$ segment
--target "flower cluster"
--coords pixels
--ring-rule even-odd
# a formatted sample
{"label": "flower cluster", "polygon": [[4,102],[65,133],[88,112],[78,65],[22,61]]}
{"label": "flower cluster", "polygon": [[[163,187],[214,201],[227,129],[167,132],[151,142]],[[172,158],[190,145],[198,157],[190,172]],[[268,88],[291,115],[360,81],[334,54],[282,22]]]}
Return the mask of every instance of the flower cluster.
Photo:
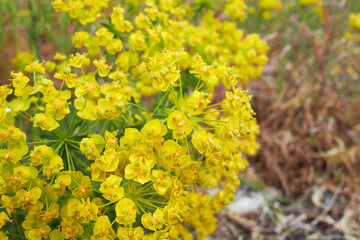
{"label": "flower cluster", "polygon": [[260,9],[262,11],[261,14],[264,19],[271,19],[273,16],[273,11],[276,10],[281,10],[282,8],[282,2],[279,0],[260,0],[258,4],[258,9]]}
{"label": "flower cluster", "polygon": [[356,41],[360,40],[360,13],[351,13],[348,18],[348,20],[349,30],[345,32],[345,37],[351,40],[356,40]]}
{"label": "flower cluster", "polygon": [[320,5],[322,4],[322,0],[299,0],[300,5],[304,6],[313,5]]}
{"label": "flower cluster", "polygon": [[[197,239],[204,239],[206,234],[213,232],[217,224],[214,214],[233,200],[235,191],[240,183],[238,172],[245,169],[248,163],[244,154],[254,154],[259,147],[256,140],[259,130],[250,104],[251,98],[247,91],[241,89],[240,84],[260,75],[267,60],[267,44],[256,34],[245,35],[231,19],[241,20],[246,7],[242,1],[228,1],[223,10],[229,17],[222,21],[217,20],[207,1],[196,1],[192,4],[178,4],[174,1],[128,1],[123,5],[115,5],[112,1],[52,0],[55,11],[64,11],[84,25],[91,24],[95,32],[77,31],[72,40],[79,52],[68,56],[58,53],[49,61],[34,61],[24,66],[24,71],[12,72],[9,84],[0,86],[0,185],[1,199],[0,227],[10,232],[1,232],[3,239],[24,237],[31,240],[49,239],[192,239],[194,232]],[[214,196],[206,194],[207,188],[219,188]],[[238,12],[229,8],[231,4],[243,6]]]}
{"label": "flower cluster", "polygon": [[349,17],[348,23],[349,21],[349,26],[355,29],[360,30],[360,13],[351,13]]}

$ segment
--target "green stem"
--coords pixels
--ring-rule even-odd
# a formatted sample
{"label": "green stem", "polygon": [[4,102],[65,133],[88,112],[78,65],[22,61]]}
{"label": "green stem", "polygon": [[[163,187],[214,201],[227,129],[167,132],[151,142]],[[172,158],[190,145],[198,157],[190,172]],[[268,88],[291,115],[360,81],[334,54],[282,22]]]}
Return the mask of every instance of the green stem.
{"label": "green stem", "polygon": [[[89,166],[83,163],[82,159],[78,159],[77,163],[79,163],[83,166],[86,171]],[[93,189],[93,191],[97,192],[96,191],[96,190]]]}
{"label": "green stem", "polygon": [[121,114],[120,117],[124,119],[126,123],[127,122],[130,126],[132,124],[125,116]]}
{"label": "green stem", "polygon": [[215,103],[217,104],[210,105],[203,109],[207,109],[210,108],[224,104],[224,102],[219,102],[221,103]]}
{"label": "green stem", "polygon": [[31,119],[22,114],[23,113],[18,112],[19,115],[28,120],[31,122]]}
{"label": "green stem", "polygon": [[[180,89],[180,93],[181,97],[183,97],[182,86],[181,74],[181,70],[179,74],[180,74],[179,80],[179,84],[180,86],[179,85]],[[178,68],[179,69],[180,69],[179,65]]]}
{"label": "green stem", "polygon": [[198,121],[206,124],[214,127],[215,128],[219,128],[219,127],[208,122],[201,120],[198,119]]}
{"label": "green stem", "polygon": [[126,104],[134,106],[140,109],[145,112],[146,112],[146,111],[142,106],[129,102]]}
{"label": "green stem", "polygon": [[201,79],[199,78],[197,83],[195,87],[195,90],[197,90],[201,81]]}
{"label": "green stem", "polygon": [[17,227],[19,234],[21,237],[21,239],[23,239],[23,235],[21,231],[21,229],[17,221],[15,213],[13,217],[13,218]]}
{"label": "green stem", "polygon": [[178,100],[174,91],[174,89],[172,85],[171,87],[171,93],[174,100],[176,106],[178,110],[181,110],[180,106],[178,102]]}
{"label": "green stem", "polygon": [[136,200],[141,203],[142,203],[142,204],[152,208],[156,208],[155,209],[159,208],[159,206],[157,206],[149,202],[145,201],[139,201],[139,199]]}
{"label": "green stem", "polygon": [[210,121],[215,122],[226,123],[230,123],[227,121],[220,120],[214,119],[208,119],[202,118],[192,117],[193,119],[197,120]]}
{"label": "green stem", "polygon": [[160,201],[159,201],[152,199],[146,199],[146,201],[148,201],[152,203],[161,204],[167,205],[166,204],[168,203]]}
{"label": "green stem", "polygon": [[59,96],[61,92],[64,85],[64,81],[65,82],[63,79],[61,86],[59,90],[58,94]]}
{"label": "green stem", "polygon": [[108,203],[98,206],[99,208],[107,206],[111,204],[113,204],[113,202],[108,202]]}
{"label": "green stem", "polygon": [[26,144],[30,145],[41,144],[45,144],[50,143],[59,142],[59,140],[52,140],[50,141],[46,141],[32,142],[27,142]]}
{"label": "green stem", "polygon": [[153,114],[155,114],[159,108],[166,98],[169,93],[170,89],[170,87],[163,96],[153,111]]}
{"label": "green stem", "polygon": [[64,142],[61,142],[54,152],[55,153],[57,153],[59,150],[64,144]]}
{"label": "green stem", "polygon": [[205,82],[203,82],[194,90],[200,90],[205,84]]}
{"label": "green stem", "polygon": [[66,136],[68,136],[68,134],[73,132],[73,130],[75,127],[77,123],[76,121],[78,117],[77,114],[77,112],[75,112],[72,117],[68,131],[66,132]]}
{"label": "green stem", "polygon": [[67,158],[68,166],[68,170],[71,171],[72,166],[70,162],[70,158],[68,148],[66,143],[65,145],[65,149]]}
{"label": "green stem", "polygon": [[222,112],[226,112],[230,110],[228,109],[224,109],[220,110],[217,110],[205,112],[200,113],[202,114],[215,113]]}
{"label": "green stem", "polygon": [[141,197],[146,196],[152,195],[151,196],[156,194],[156,195],[159,193],[155,192],[148,192],[150,193],[141,194]]}
{"label": "green stem", "polygon": [[136,202],[138,207],[139,207],[141,211],[143,211],[144,214],[146,214],[146,211],[142,208],[140,204]]}
{"label": "green stem", "polygon": [[68,143],[69,145],[78,150],[79,150],[81,149],[77,146],[71,143]]}
{"label": "green stem", "polygon": [[84,127],[82,128],[78,131],[80,133],[91,126],[92,125],[98,121],[98,119],[94,121],[93,121]]}
{"label": "green stem", "polygon": [[189,145],[188,142],[187,137],[185,137],[185,140],[188,153],[190,155]]}
{"label": "green stem", "polygon": [[53,176],[49,184],[49,188],[51,186],[55,178],[55,176]]}

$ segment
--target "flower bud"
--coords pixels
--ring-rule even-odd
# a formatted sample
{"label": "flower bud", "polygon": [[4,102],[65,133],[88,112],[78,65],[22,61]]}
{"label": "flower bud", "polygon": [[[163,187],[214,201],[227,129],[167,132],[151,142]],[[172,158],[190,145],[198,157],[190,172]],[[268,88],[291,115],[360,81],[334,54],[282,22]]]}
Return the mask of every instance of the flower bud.
{"label": "flower bud", "polygon": [[53,169],[52,172],[53,175],[58,175],[60,172],[60,170],[58,169]]}
{"label": "flower bud", "polygon": [[71,67],[67,66],[66,66],[64,67],[63,68],[63,72],[67,74],[71,73]]}

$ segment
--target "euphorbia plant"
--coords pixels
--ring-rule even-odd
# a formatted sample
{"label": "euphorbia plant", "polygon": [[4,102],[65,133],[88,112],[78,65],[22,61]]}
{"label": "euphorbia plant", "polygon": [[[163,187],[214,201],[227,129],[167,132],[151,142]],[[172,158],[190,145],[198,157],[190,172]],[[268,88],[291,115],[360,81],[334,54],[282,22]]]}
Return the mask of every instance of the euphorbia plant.
{"label": "euphorbia plant", "polygon": [[[0,220],[3,238],[10,236],[31,239],[191,239],[194,233],[199,240],[216,229],[215,213],[232,201],[235,190],[240,183],[238,174],[248,163],[243,153],[252,154],[257,150],[258,144],[255,139],[259,130],[250,104],[251,96],[239,87],[239,82],[246,83],[248,79],[259,76],[266,61],[267,46],[255,33],[245,36],[231,19],[220,21],[215,16],[209,1],[196,1],[191,5],[173,1],[130,1],[120,5],[113,1],[53,0],[55,11],[65,11],[85,25],[92,25],[93,32],[79,31],[74,34],[73,43],[79,51],[69,56],[57,53],[52,61],[36,61],[26,66],[23,72],[12,72],[9,85],[0,86],[0,140],[3,144],[0,153],[1,166],[0,185],[2,209]],[[208,187],[220,189],[214,196],[207,194]],[[220,10],[230,7],[220,3],[214,7]],[[231,11],[231,15],[237,16],[242,14]]]}

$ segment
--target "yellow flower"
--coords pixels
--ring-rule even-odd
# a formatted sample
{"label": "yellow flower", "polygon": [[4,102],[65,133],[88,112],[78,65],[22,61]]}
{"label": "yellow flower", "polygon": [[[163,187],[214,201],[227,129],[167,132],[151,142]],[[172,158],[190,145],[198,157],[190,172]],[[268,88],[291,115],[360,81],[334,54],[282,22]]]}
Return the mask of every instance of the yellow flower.
{"label": "yellow flower", "polygon": [[25,155],[26,153],[24,154],[24,151],[20,151],[17,147],[12,150],[8,149],[0,149],[0,160],[2,164],[9,162],[13,163],[17,163],[20,159],[21,161],[22,156]]}
{"label": "yellow flower", "polygon": [[154,5],[156,4],[152,4],[152,7],[151,7],[144,9],[144,13],[145,11],[149,16],[152,21],[155,21],[157,16],[159,13],[159,12],[156,6]]}
{"label": "yellow flower", "polygon": [[52,148],[45,145],[37,145],[39,146],[35,146],[33,151],[30,152],[29,156],[30,156],[29,160],[32,166],[37,166],[46,162],[47,162],[53,157],[54,153],[54,152]]}
{"label": "yellow flower", "polygon": [[[41,85],[39,90],[44,96],[42,100],[45,102],[47,102],[51,99],[53,99],[58,92],[57,91],[54,86],[53,87],[54,82],[48,79],[44,78],[42,80],[41,78],[40,85]],[[38,100],[39,99],[35,99],[37,103]],[[42,108],[41,110],[43,110]]]}
{"label": "yellow flower", "polygon": [[61,196],[65,193],[66,189],[72,182],[71,176],[67,175],[58,175],[54,185],[52,185],[52,189]]}
{"label": "yellow flower", "polygon": [[72,196],[79,199],[80,198],[87,198],[93,194],[93,191],[90,178],[89,176],[84,176],[83,177],[82,172],[75,172],[75,174],[79,173],[77,176],[73,175],[72,178],[74,180],[69,187],[72,191]]}
{"label": "yellow flower", "polygon": [[120,224],[128,226],[129,225],[135,222],[136,214],[136,210],[134,209],[135,205],[133,201],[127,198],[122,198],[116,205],[115,209],[116,213],[116,222],[118,222]]}
{"label": "yellow flower", "polygon": [[168,140],[163,143],[163,145],[159,150],[160,160],[159,164],[163,167],[169,172],[170,172],[175,169],[175,175],[178,176],[181,174],[182,170],[187,164],[190,160],[191,159],[189,155],[187,155],[187,151],[186,147],[184,147],[172,140]]}
{"label": "yellow flower", "polygon": [[153,185],[155,189],[159,195],[164,195],[170,187],[172,183],[172,182],[171,178],[168,172],[165,172],[157,170],[153,170],[152,173],[151,179],[154,183]]}
{"label": "yellow flower", "polygon": [[76,32],[72,39],[72,42],[76,48],[81,48],[83,45],[86,39],[87,40],[89,38],[89,34],[88,33],[84,31],[79,31],[81,32]]}
{"label": "yellow flower", "polygon": [[116,236],[108,217],[109,216],[99,216],[93,228],[93,236],[91,236],[91,240],[100,240],[104,239],[111,240],[116,238]]}
{"label": "yellow flower", "polygon": [[191,132],[193,128],[190,124],[190,123],[185,114],[177,110],[176,110],[170,114],[167,121],[168,128],[173,130],[173,137],[176,139],[182,139],[189,135]]}
{"label": "yellow flower", "polygon": [[128,76],[122,71],[118,70],[115,71],[110,73],[108,77],[113,80],[120,83],[119,84],[119,85],[123,84],[127,84],[128,82],[128,78],[127,80]]}
{"label": "yellow flower", "polygon": [[115,6],[112,10],[112,13],[110,14],[111,22],[114,24],[116,24],[124,20],[124,16],[123,14],[125,11],[124,7],[123,9],[119,4],[119,6]]}
{"label": "yellow flower", "polygon": [[48,117],[44,114],[40,114],[42,113],[38,114],[34,114],[36,115],[32,118],[33,124],[34,122],[34,127],[39,127],[43,130],[46,130],[50,132],[59,127],[60,126],[58,122],[53,118],[52,117]]}
{"label": "yellow flower", "polygon": [[106,147],[108,149],[117,149],[119,147],[118,143],[118,139],[116,137],[117,133],[116,131],[112,133],[111,133],[107,131],[105,131],[105,135]]}
{"label": "yellow flower", "polygon": [[360,31],[360,13],[351,13],[349,16],[348,22],[350,27],[357,29],[359,29]]}
{"label": "yellow flower", "polygon": [[95,56],[101,53],[101,49],[99,44],[96,38],[94,37],[88,37],[84,42],[85,47],[87,48],[87,52],[89,56]]}
{"label": "yellow flower", "polygon": [[0,215],[0,229],[7,223],[5,222],[9,222],[11,221],[9,217],[5,212],[1,212]]}
{"label": "yellow flower", "polygon": [[60,173],[61,170],[64,169],[63,165],[63,161],[61,157],[59,155],[55,154],[54,154],[52,158],[50,159],[48,164],[43,168],[43,175],[49,178],[54,176]]}
{"label": "yellow flower", "polygon": [[77,75],[76,73],[71,73],[71,67],[67,66],[65,66],[62,71],[58,72],[57,71],[54,75],[54,78],[60,79],[66,82],[67,87],[72,88],[75,86],[75,82]]}
{"label": "yellow flower", "polygon": [[216,72],[217,70],[217,75],[218,77],[226,88],[230,89],[231,87],[236,85],[240,80],[243,80],[243,77],[239,74],[237,73],[237,69],[235,68],[229,68],[224,65],[221,65],[217,67]]}
{"label": "yellow flower", "polygon": [[11,76],[12,78],[10,80],[15,88],[20,88],[20,89],[25,87],[29,81],[29,78],[23,75],[24,74],[20,72],[18,73],[11,72]]}
{"label": "yellow flower", "polygon": [[39,187],[35,187],[28,191],[27,191],[23,189],[18,190],[16,193],[15,198],[17,202],[23,209],[27,209],[36,204],[37,202],[40,198],[42,193],[42,191]]}
{"label": "yellow flower", "polygon": [[106,50],[109,54],[113,55],[117,53],[117,52],[121,52],[123,49],[123,45],[121,40],[119,39],[113,39],[109,41],[107,45],[106,43]]}
{"label": "yellow flower", "polygon": [[105,146],[105,141],[103,137],[99,135],[95,134],[88,138],[83,138],[80,144],[80,149],[87,159],[92,160],[96,160],[99,156],[100,158],[100,154],[103,150]]}
{"label": "yellow flower", "polygon": [[135,50],[137,51],[141,51],[145,50],[147,46],[144,34],[140,31],[137,31],[137,32],[130,34],[129,39],[129,44],[130,48]]}
{"label": "yellow flower", "polygon": [[54,99],[50,99],[46,106],[45,112],[48,116],[52,116],[54,119],[59,120],[64,119],[65,115],[70,113],[69,105],[70,104],[66,101],[71,98],[71,92],[68,90],[64,90],[66,91],[61,91]]}
{"label": "yellow flower", "polygon": [[150,141],[156,143],[156,142],[159,143],[163,141],[165,139],[161,136],[163,136],[167,133],[167,129],[165,125],[161,123],[160,122],[158,119],[154,119],[156,120],[152,120],[146,123],[141,130],[141,132],[145,141]]}
{"label": "yellow flower", "polygon": [[97,167],[101,170],[107,172],[111,172],[115,171],[119,164],[121,154],[115,150],[113,149],[106,149],[103,154],[98,158],[96,160]]}
{"label": "yellow flower", "polygon": [[55,60],[61,61],[66,59],[66,55],[62,54],[58,52],[56,52],[53,58]]}
{"label": "yellow flower", "polygon": [[146,29],[150,27],[151,23],[148,17],[147,17],[142,13],[141,13],[137,16],[136,16],[135,20],[134,20],[137,27],[141,29]]}
{"label": "yellow flower", "polygon": [[182,221],[183,216],[184,212],[185,211],[181,210],[179,203],[172,203],[166,206],[165,206],[163,211],[164,213],[164,217],[165,221],[172,225]]}
{"label": "yellow flower", "polygon": [[153,86],[163,91],[167,90],[170,84],[172,84],[177,81],[180,77],[180,70],[178,70],[176,62],[178,59],[178,55],[181,55],[177,52],[169,51],[164,51],[159,58],[153,57],[148,59],[147,65],[153,80]]}
{"label": "yellow flower", "polygon": [[192,142],[195,149],[197,149],[200,154],[202,154],[206,151],[209,146],[210,148],[210,145],[211,141],[212,143],[213,135],[205,130],[197,130],[193,132],[192,137]]}
{"label": "yellow flower", "polygon": [[62,238],[69,239],[77,239],[82,233],[83,235],[84,230],[81,224],[77,221],[69,220],[65,218],[60,224],[60,226],[61,232],[57,232],[57,230],[54,230],[51,235],[55,238],[50,238],[53,239],[64,239]]}
{"label": "yellow flower", "polygon": [[142,223],[144,227],[153,231],[159,230],[162,229],[165,224],[164,215],[163,211],[159,209],[156,209],[156,210],[153,214],[149,213],[142,215],[141,220]]}
{"label": "yellow flower", "polygon": [[25,234],[29,240],[40,240],[44,238],[48,238],[49,232],[50,234],[51,229],[47,224],[43,223],[38,227],[36,227],[32,229],[28,230],[25,231]]}
{"label": "yellow flower", "polygon": [[45,74],[45,67],[43,66],[43,62],[41,63],[40,64],[38,60],[35,61],[30,64],[26,66],[24,70],[27,72],[32,73],[39,72],[37,73]]}
{"label": "yellow flower", "polygon": [[321,0],[299,0],[300,5],[304,5],[304,6],[308,5],[315,4],[319,3]]}
{"label": "yellow flower", "polygon": [[4,104],[8,95],[9,95],[13,92],[11,88],[10,89],[9,85],[3,85],[1,86],[0,87],[0,106],[4,106]]}
{"label": "yellow flower", "polygon": [[67,211],[68,216],[81,223],[87,223],[90,221],[96,221],[97,217],[98,209],[97,205],[93,202],[92,203],[88,197],[85,201],[85,199],[78,200],[80,199],[71,198],[73,199],[70,199],[67,205],[67,207],[68,213]]}
{"label": "yellow flower", "polygon": [[93,64],[97,67],[99,76],[102,77],[106,77],[109,73],[111,69],[111,66],[110,66],[106,64],[106,60],[107,59],[103,58],[99,60],[95,59],[93,62]]}
{"label": "yellow flower", "polygon": [[70,64],[70,66],[73,66],[78,68],[82,68],[87,67],[90,63],[90,59],[86,57],[86,54],[84,54],[76,53],[74,57],[74,55],[71,55],[69,60]]}
{"label": "yellow flower", "polygon": [[34,59],[34,55],[32,53],[26,52],[19,52],[16,56],[12,61],[12,63],[16,68],[17,70],[22,71],[24,70],[25,66],[31,63]]}
{"label": "yellow flower", "polygon": [[116,202],[120,200],[123,196],[124,198],[124,188],[119,186],[122,180],[122,178],[114,175],[112,175],[105,179],[105,180],[101,185],[99,190],[103,193],[104,198],[112,202]]}
{"label": "yellow flower", "polygon": [[209,94],[195,90],[191,96],[186,100],[185,107],[186,112],[191,114],[192,115],[196,115],[201,114],[203,110],[210,102],[209,98]]}
{"label": "yellow flower", "polygon": [[22,179],[21,183],[24,184],[27,182],[36,178],[38,174],[38,170],[34,167],[22,166],[18,166],[20,167],[15,167],[13,170],[13,174],[20,180]]}
{"label": "yellow flower", "polygon": [[117,235],[119,239],[130,240],[142,240],[144,236],[144,232],[143,228],[139,226],[140,227],[133,228],[129,228],[119,227],[117,233]]}
{"label": "yellow flower", "polygon": [[241,21],[241,22],[245,20],[246,18],[246,12],[248,7],[247,6],[244,0],[234,0],[230,1],[227,1],[230,3],[227,3],[224,9],[224,11],[227,15],[233,19]]}
{"label": "yellow flower", "polygon": [[0,239],[3,240],[8,240],[9,239],[7,235],[9,233],[0,231]]}
{"label": "yellow flower", "polygon": [[218,84],[220,80],[217,75],[217,72],[214,66],[210,65],[207,65],[202,58],[198,55],[196,60],[192,63],[190,70],[190,73],[195,75],[195,77],[205,82],[207,87],[211,89],[218,85]]}
{"label": "yellow flower", "polygon": [[52,72],[54,71],[56,67],[56,63],[51,61],[47,61],[45,64],[45,68],[48,72]]}
{"label": "yellow flower", "polygon": [[141,161],[133,161],[125,167],[125,178],[128,179],[133,179],[138,182],[142,184],[143,184],[150,181],[151,179],[151,171],[152,167],[150,164],[150,166],[140,162]]}
{"label": "yellow flower", "polygon": [[282,2],[278,0],[260,0],[260,2],[258,4],[259,9],[265,10],[268,9],[281,9],[282,7]]}
{"label": "yellow flower", "polygon": [[95,75],[94,73],[89,73],[86,75],[82,76],[78,78],[78,82],[76,86],[75,92],[75,96],[78,98],[74,103],[76,109],[81,110],[87,105],[83,104],[79,106],[78,105],[76,101],[81,97],[85,95],[86,99],[90,100],[94,100],[94,101],[99,99],[101,95],[100,88],[100,86],[96,80]]}
{"label": "yellow flower", "polygon": [[103,27],[103,28],[98,29],[95,33],[97,37],[98,44],[101,46],[103,46],[107,45],[108,42],[113,39],[114,35],[113,33],[109,32],[107,28]]}
{"label": "yellow flower", "polygon": [[120,32],[128,32],[132,31],[133,27],[133,24],[129,21],[125,20],[123,21],[119,21],[115,23],[115,29]]}

